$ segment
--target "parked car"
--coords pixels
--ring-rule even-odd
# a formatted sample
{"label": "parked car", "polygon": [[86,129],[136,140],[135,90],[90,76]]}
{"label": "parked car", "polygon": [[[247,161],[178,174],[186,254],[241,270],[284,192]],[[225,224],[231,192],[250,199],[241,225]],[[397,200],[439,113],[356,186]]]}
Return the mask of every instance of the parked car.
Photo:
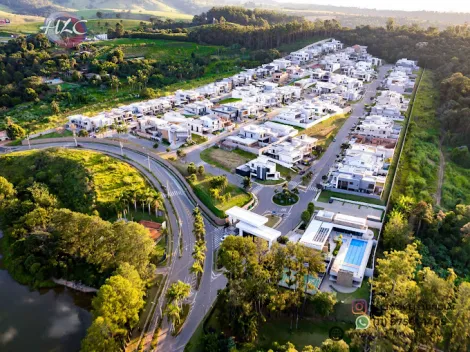
{"label": "parked car", "polygon": [[336,142],[336,138],[333,138],[333,142]]}
{"label": "parked car", "polygon": [[328,202],[331,204],[332,202],[333,204],[333,200],[334,201],[331,197]]}
{"label": "parked car", "polygon": [[305,170],[301,170],[299,173],[299,175],[304,175],[305,174]]}

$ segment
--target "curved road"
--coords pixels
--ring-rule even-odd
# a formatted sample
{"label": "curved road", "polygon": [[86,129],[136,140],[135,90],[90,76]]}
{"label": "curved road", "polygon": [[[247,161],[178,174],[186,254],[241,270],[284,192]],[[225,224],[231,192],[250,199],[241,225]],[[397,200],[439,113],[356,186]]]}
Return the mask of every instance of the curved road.
{"label": "curved road", "polygon": [[[123,154],[127,157],[125,161],[139,169],[161,192],[159,182],[166,187],[174,207],[174,212],[167,197],[164,197],[173,236],[172,260],[169,268],[167,281],[165,289],[172,283],[180,280],[191,284],[193,288],[188,301],[191,306],[190,313],[181,332],[177,337],[173,337],[168,331],[168,324],[165,319],[162,324],[162,330],[159,338],[158,349],[162,351],[182,351],[196,329],[216,299],[217,291],[225,287],[226,279],[222,274],[213,272],[213,257],[214,249],[212,237],[221,230],[205,219],[207,250],[204,271],[198,292],[194,289],[195,285],[194,277],[188,272],[193,263],[192,252],[196,240],[192,232],[193,226],[193,219],[192,212],[195,205],[186,193],[175,177],[151,157],[123,148]],[[90,142],[80,143],[84,148],[98,151],[120,157],[121,152],[119,147]],[[157,303],[157,308],[150,322],[151,332],[155,332],[162,307],[164,294]],[[74,147],[74,143],[50,143],[52,144],[32,145],[32,149],[41,149],[53,147]],[[152,334],[148,334],[143,339],[149,351]],[[179,235],[179,229],[181,225],[183,249],[180,254]],[[20,147],[13,150],[27,150],[29,147]],[[151,172],[148,171],[149,164]]]}

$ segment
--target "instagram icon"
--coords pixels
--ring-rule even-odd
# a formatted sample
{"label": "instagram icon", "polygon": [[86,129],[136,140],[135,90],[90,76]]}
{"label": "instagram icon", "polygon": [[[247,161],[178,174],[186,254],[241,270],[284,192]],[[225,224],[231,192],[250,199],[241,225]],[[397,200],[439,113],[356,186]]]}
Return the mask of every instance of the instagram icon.
{"label": "instagram icon", "polygon": [[356,299],[352,301],[352,313],[355,315],[366,315],[367,313],[367,301],[363,299]]}

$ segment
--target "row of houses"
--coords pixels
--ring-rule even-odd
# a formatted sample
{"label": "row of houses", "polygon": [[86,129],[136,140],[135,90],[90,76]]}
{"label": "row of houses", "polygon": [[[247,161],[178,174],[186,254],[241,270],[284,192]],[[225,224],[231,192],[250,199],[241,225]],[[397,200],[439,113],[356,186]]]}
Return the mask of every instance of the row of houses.
{"label": "row of houses", "polygon": [[[401,94],[392,90],[384,90],[376,97],[369,115],[361,118],[350,134],[347,146],[340,157],[334,164],[330,170],[324,185],[325,189],[333,189],[340,192],[365,194],[376,198],[380,198],[385,188],[388,173],[402,128],[401,122],[404,118],[404,113],[408,109],[409,101]],[[412,72],[417,68],[413,65]]]}
{"label": "row of houses", "polygon": [[391,91],[403,94],[411,94],[413,90],[414,86],[416,82],[417,76],[414,72],[418,69],[417,63],[414,61],[406,59],[400,59],[382,83],[383,88]]}

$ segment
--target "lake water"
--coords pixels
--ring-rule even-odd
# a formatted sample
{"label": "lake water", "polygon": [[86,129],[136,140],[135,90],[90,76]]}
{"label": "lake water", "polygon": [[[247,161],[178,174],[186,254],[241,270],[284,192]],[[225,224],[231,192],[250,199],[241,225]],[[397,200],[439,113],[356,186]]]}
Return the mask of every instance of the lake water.
{"label": "lake water", "polygon": [[91,325],[91,315],[89,311],[92,296],[61,287],[53,289],[39,290],[32,290],[26,286],[21,285],[12,279],[8,272],[2,268],[0,258],[0,351],[5,352],[72,352],[80,350],[80,341],[85,336],[87,328]]}

